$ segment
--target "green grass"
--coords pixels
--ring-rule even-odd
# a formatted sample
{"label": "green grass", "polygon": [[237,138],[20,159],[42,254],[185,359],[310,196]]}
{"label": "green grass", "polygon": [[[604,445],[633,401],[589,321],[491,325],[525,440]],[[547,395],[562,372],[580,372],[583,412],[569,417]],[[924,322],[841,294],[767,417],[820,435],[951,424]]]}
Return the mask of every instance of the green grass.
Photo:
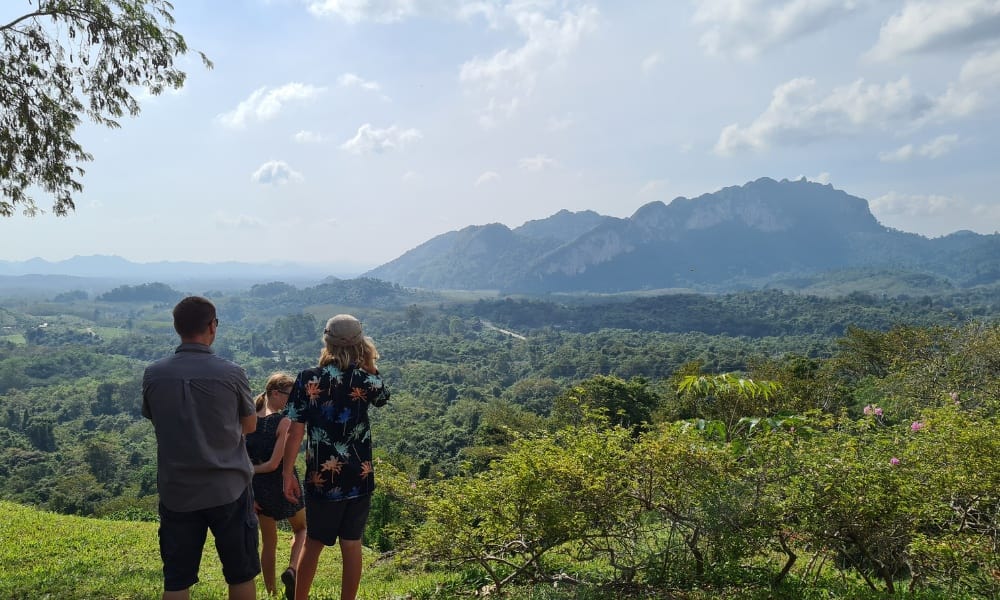
{"label": "green grass", "polygon": [[[158,598],[162,591],[161,563],[159,559],[156,523],[105,520],[53,514],[9,502],[0,502],[0,598],[14,600],[85,600],[96,599],[133,600]],[[397,568],[388,561],[378,561],[377,553],[365,551],[366,566],[359,598],[366,600],[401,599],[421,590],[434,590],[443,577],[427,574],[402,577]],[[212,541],[208,540],[201,565],[200,582],[192,587],[192,599],[226,599],[226,587]],[[311,595],[313,599],[339,598],[340,550],[332,546],[323,552]],[[279,572],[283,567],[283,558],[288,556],[290,535],[281,534],[278,548]],[[258,598],[266,598],[262,578],[257,578]]]}
{"label": "green grass", "polygon": [[[161,565],[158,552],[157,523],[105,520],[55,514],[0,500],[0,598],[7,600],[133,600],[159,598],[162,590]],[[607,599],[732,600],[972,600],[968,595],[953,596],[939,592],[906,593],[905,589],[893,596],[867,589],[857,578],[831,574],[809,584],[793,579],[776,591],[759,582],[716,588],[674,590],[543,584],[513,587],[498,597],[507,600],[603,600]],[[374,552],[365,550],[365,566],[359,598],[365,600],[449,600],[470,598],[472,590],[486,581],[476,574],[407,570],[392,559],[382,559]],[[191,589],[193,600],[226,599],[227,589],[211,539],[206,542],[198,583]],[[339,600],[340,550],[330,547],[324,551],[310,596],[311,600]],[[279,573],[288,554],[289,533],[281,532],[278,549]],[[261,577],[257,578],[258,599],[267,598]]]}
{"label": "green grass", "polygon": [[26,345],[26,340],[22,334],[14,334],[12,335],[0,336],[0,341],[12,343],[16,345]]}
{"label": "green grass", "polygon": [[97,326],[92,327],[93,331],[104,340],[109,340],[127,336],[129,331],[120,327],[116,327]]}

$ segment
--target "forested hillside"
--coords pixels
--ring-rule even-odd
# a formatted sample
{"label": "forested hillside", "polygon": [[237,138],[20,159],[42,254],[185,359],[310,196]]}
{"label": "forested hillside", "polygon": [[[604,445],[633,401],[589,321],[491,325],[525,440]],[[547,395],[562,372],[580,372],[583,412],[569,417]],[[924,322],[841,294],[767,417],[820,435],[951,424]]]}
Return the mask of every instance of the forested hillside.
{"label": "forested hillside", "polygon": [[[381,369],[394,394],[390,406],[373,411],[379,487],[366,540],[369,549],[393,563],[392,578],[437,572],[439,598],[488,586],[525,594],[541,583],[566,582],[577,593],[662,597],[667,589],[694,598],[766,594],[773,588],[792,599],[815,587],[850,598],[851,590],[911,588],[922,597],[996,597],[1000,592],[996,549],[1000,536],[1000,453],[995,442],[1000,401],[1000,307],[989,289],[915,298],[858,293],[830,299],[769,290],[722,295],[464,299],[421,293],[361,278],[300,289],[281,282],[259,284],[238,293],[208,292],[220,310],[218,352],[245,367],[256,390],[273,370],[295,371],[316,363],[322,320],[342,310],[357,314],[382,351]],[[50,300],[6,298],[0,317],[0,499],[61,513],[117,520],[155,520],[155,446],[151,426],[139,415],[139,383],[145,364],[172,351],[176,341],[170,322],[173,288],[152,284],[122,288],[97,298],[65,289]]]}

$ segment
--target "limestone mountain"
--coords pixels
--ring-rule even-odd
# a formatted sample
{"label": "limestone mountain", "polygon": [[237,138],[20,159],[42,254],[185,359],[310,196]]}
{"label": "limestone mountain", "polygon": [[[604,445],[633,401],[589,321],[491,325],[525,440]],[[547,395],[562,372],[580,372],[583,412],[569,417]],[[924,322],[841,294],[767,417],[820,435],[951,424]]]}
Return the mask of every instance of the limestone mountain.
{"label": "limestone mountain", "polygon": [[366,273],[365,276],[391,281],[405,286],[438,289],[494,289],[509,286],[511,282],[523,276],[525,267],[561,245],[576,239],[582,234],[607,221],[616,220],[591,211],[573,212],[562,210],[546,219],[530,221],[513,230],[499,223],[469,227],[439,235],[394,260]]}
{"label": "limestone mountain", "polygon": [[668,204],[658,201],[641,206],[630,218],[602,217],[590,211],[575,214],[564,210],[546,219],[530,222],[514,230],[499,224],[468,227],[460,231],[443,234],[366,274],[408,286],[444,289],[498,289],[511,292],[595,291],[608,292],[682,287],[719,289],[762,285],[776,277],[863,268],[892,269],[926,273],[952,280],[956,286],[995,282],[1000,276],[1000,236],[961,232],[933,239],[884,227],[872,216],[867,201],[826,185],[804,181],[762,179],[692,198],[678,197]]}

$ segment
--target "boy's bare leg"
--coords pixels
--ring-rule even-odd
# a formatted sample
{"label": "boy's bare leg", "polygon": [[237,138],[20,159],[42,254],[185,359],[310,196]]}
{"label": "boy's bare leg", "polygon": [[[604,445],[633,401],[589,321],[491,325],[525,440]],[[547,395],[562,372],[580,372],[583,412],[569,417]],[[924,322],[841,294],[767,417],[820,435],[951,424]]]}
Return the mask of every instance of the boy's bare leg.
{"label": "boy's bare leg", "polygon": [[341,600],[355,600],[359,588],[362,570],[362,540],[347,540],[341,539],[340,544],[342,555],[342,562],[343,566],[341,588]]}
{"label": "boy's bare leg", "polygon": [[299,558],[296,574],[295,589],[295,596],[296,600],[307,600],[309,592],[317,570],[320,555],[324,547],[323,543],[317,540],[307,537],[301,554]]}
{"label": "boy's bare leg", "polygon": [[229,585],[229,600],[256,600],[256,588],[255,579],[250,579],[250,580],[242,583]]}

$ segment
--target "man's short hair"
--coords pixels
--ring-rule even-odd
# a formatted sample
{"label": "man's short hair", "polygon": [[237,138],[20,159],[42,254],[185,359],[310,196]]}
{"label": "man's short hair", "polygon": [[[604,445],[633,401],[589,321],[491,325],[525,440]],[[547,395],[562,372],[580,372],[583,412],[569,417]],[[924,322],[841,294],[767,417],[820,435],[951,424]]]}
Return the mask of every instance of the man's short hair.
{"label": "man's short hair", "polygon": [[185,338],[194,336],[205,332],[210,324],[216,317],[216,309],[213,303],[204,297],[196,296],[189,296],[177,303],[173,310],[173,318],[174,328],[180,337]]}

